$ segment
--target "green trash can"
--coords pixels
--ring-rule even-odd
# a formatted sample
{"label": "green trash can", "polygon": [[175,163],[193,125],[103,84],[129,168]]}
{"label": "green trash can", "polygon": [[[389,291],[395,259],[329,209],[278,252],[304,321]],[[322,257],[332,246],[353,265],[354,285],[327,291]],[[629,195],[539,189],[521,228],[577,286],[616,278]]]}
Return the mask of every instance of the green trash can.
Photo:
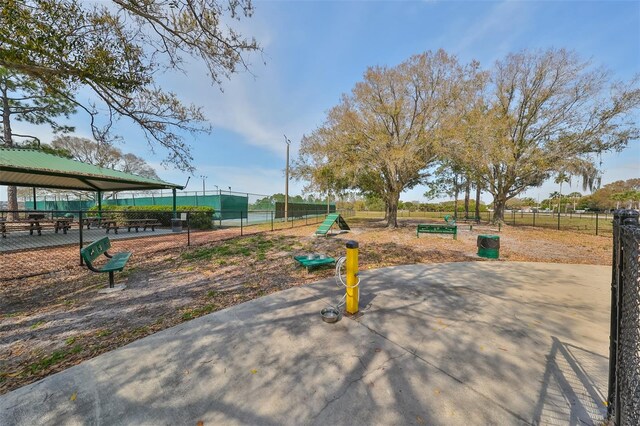
{"label": "green trash can", "polygon": [[500,237],[495,235],[479,235],[477,238],[478,256],[491,259],[499,259]]}

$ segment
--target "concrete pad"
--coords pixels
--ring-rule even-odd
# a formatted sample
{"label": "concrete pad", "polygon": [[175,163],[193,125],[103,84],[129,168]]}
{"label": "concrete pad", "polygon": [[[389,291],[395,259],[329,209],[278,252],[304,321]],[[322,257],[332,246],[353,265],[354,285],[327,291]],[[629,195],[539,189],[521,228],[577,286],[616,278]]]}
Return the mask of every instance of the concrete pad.
{"label": "concrete pad", "polygon": [[609,267],[597,266],[499,262],[474,262],[394,267],[361,273],[361,306],[364,314],[356,320],[345,318],[334,324],[323,323],[318,311],[341,298],[341,290],[330,280],[292,289],[220,311],[155,334],[0,397],[0,424],[195,424],[198,420],[208,424],[409,424],[449,425],[470,424],[598,424],[604,419],[607,380]]}
{"label": "concrete pad", "polygon": [[126,289],[126,285],[122,284],[120,285],[114,285],[114,287],[108,287],[98,290],[99,295],[100,294],[108,294],[121,291],[125,289]]}

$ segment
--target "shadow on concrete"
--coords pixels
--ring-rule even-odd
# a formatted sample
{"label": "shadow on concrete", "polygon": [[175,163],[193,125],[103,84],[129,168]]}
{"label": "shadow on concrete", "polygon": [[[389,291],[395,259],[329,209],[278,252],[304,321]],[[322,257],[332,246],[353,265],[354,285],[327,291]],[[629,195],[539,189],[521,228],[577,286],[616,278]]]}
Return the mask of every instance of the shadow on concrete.
{"label": "shadow on concrete", "polygon": [[607,373],[608,359],[603,356],[568,343],[564,343],[552,335],[552,345],[548,356],[539,399],[535,409],[534,424],[564,424],[571,425],[600,424],[605,422],[607,411],[605,404],[606,398],[602,385],[607,381]]}
{"label": "shadow on concrete", "polygon": [[[211,314],[158,333],[0,397],[0,424],[59,423],[193,424],[200,420],[207,424],[344,424],[355,418],[359,424],[514,424],[593,419],[587,399],[598,399],[599,375],[607,373],[600,354],[606,351],[606,323],[601,301],[606,293],[607,268],[559,265],[478,262],[450,264],[415,265],[362,272],[362,299],[364,315],[357,320],[344,319],[333,325],[321,323],[318,311],[340,294],[332,279],[274,294]],[[558,406],[560,399],[578,401],[567,411]]]}

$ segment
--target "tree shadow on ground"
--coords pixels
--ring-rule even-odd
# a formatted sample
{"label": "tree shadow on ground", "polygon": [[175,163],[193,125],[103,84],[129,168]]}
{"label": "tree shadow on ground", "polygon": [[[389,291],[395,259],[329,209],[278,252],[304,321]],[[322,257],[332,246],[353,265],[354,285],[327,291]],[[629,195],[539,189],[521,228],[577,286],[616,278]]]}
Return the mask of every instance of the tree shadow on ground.
{"label": "tree shadow on ground", "polygon": [[557,337],[552,336],[552,342],[550,351],[548,355],[539,398],[535,408],[534,424],[566,424],[570,425],[599,424],[605,422],[607,411],[604,403],[606,400],[605,389],[607,382],[607,373],[608,359],[603,356],[571,344],[560,341]]}
{"label": "tree shadow on ground", "polygon": [[[524,264],[502,264],[462,263],[454,265],[424,265],[416,268],[390,268],[362,273],[362,299],[370,306],[357,321],[346,318],[332,325],[322,323],[317,312],[340,293],[331,279],[279,293],[193,320],[156,334],[0,398],[0,419],[29,422],[29,401],[45,401],[35,407],[44,423],[79,421],[86,423],[110,423],[126,419],[126,423],[188,423],[313,424],[344,423],[344,412],[361,424],[459,424],[469,420],[482,424],[528,423],[544,419],[553,377],[557,377],[546,354],[549,336],[555,336],[549,358],[570,360],[565,364],[594,378],[584,359],[588,352],[560,341],[576,340],[586,318],[573,317],[570,313],[589,309],[596,324],[599,319],[579,285],[571,286],[566,294],[556,294],[555,300],[546,300],[548,294],[572,275]],[[602,371],[599,361],[593,365],[597,372]],[[542,378],[542,391],[534,384]],[[555,276],[559,282],[549,282],[548,276]],[[581,377],[579,384],[591,383]],[[77,391],[77,400],[68,400]]]}

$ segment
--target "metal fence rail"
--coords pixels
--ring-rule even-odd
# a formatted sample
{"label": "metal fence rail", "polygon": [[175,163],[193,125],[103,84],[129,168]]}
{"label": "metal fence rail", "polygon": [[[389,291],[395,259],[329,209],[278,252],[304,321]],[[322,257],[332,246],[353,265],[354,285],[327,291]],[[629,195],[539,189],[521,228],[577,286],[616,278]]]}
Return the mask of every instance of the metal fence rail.
{"label": "metal fence rail", "polygon": [[610,355],[608,406],[608,415],[615,425],[640,425],[640,256],[640,239],[639,212],[634,210],[619,210],[614,213],[613,230],[613,248],[611,312]]}
{"label": "metal fence rail", "polygon": [[[608,212],[599,212],[595,211],[585,212],[546,212],[504,211],[504,223],[513,226],[531,227],[560,230],[572,231],[590,234],[609,236],[612,231],[612,214]],[[470,212],[469,217],[465,217],[464,212],[443,211],[439,212],[398,210],[398,218],[427,219],[442,219],[447,215],[455,217],[458,221],[472,221],[476,219],[474,212]],[[385,216],[385,211],[356,211],[355,213],[358,217],[369,218],[381,218]],[[480,211],[479,222],[490,222],[493,218],[493,213],[489,211]]]}
{"label": "metal fence rail", "polygon": [[[78,276],[89,272],[82,265],[80,249],[94,241],[106,236],[110,238],[115,251],[130,251],[134,253],[134,261],[161,255],[190,246],[197,246],[240,236],[320,224],[324,219],[326,213],[318,211],[300,211],[286,219],[276,217],[275,211],[260,211],[234,210],[215,213],[203,210],[178,211],[174,222],[172,210],[146,208],[133,210],[114,208],[103,210],[100,214],[96,211],[66,210],[26,210],[16,211],[0,210],[0,282],[10,281],[56,273]],[[352,216],[352,212],[342,211],[345,217]]]}

